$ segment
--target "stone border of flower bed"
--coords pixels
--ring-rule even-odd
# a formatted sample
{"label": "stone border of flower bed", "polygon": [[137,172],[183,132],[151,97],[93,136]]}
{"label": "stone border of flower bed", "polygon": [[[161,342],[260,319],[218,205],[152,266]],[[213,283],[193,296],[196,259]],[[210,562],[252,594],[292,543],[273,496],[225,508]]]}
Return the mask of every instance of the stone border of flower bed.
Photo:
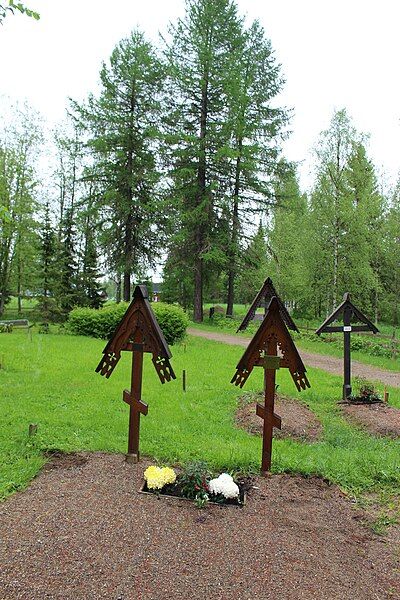
{"label": "stone border of flower bed", "polygon": [[[226,500],[223,502],[217,502],[209,500],[207,504],[218,506],[231,506],[243,508],[245,506],[247,499],[247,495],[246,490],[243,489],[243,486],[239,485],[240,494],[239,495],[239,500]],[[169,498],[176,500],[181,500],[193,503],[193,499],[188,498],[181,495],[174,495],[157,491],[148,490],[146,481],[144,481],[138,492],[142,494],[160,497]]]}
{"label": "stone border of flower bed", "polygon": [[153,464],[147,467],[143,474],[144,482],[138,492],[179,499],[191,500],[198,508],[202,508],[208,504],[243,506],[246,500],[246,492],[251,486],[250,480],[243,479],[236,482],[229,473],[221,473],[215,478],[205,462],[199,461],[195,461],[185,464],[177,474],[171,467],[161,467]]}

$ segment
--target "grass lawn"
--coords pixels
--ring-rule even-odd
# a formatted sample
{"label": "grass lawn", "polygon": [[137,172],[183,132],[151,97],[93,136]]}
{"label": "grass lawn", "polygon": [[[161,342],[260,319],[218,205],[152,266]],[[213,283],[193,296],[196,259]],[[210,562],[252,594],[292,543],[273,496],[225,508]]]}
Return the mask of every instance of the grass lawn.
{"label": "grass lawn", "polygon": [[[0,395],[2,422],[0,433],[0,497],[24,487],[44,463],[43,451],[51,449],[125,452],[127,443],[128,407],[122,400],[122,390],[130,384],[130,356],[125,353],[109,381],[94,372],[104,345],[103,340],[67,335],[40,335],[34,332],[32,342],[24,331],[0,335]],[[191,459],[206,459],[214,468],[258,472],[261,456],[261,440],[234,427],[234,414],[239,390],[229,383],[243,349],[189,336],[185,344],[174,346],[172,363],[179,379],[160,385],[148,354],[145,361],[143,398],[149,405],[149,415],[141,419],[141,452],[166,462],[182,463]],[[324,437],[319,443],[310,444],[284,440],[275,441],[273,448],[273,471],[321,475],[356,495],[371,490],[392,494],[400,488],[400,442],[387,439],[377,439],[347,424],[341,416],[336,402],[341,394],[342,379],[315,369],[309,369],[311,389],[298,395],[287,370],[283,369],[277,374],[281,392],[305,400],[323,423]],[[255,369],[244,389],[257,391],[262,388],[262,370]],[[400,390],[390,389],[390,402],[400,408]],[[38,423],[38,435],[29,438],[27,434],[29,423]],[[187,370],[187,391],[183,393],[181,380],[182,368]]]}
{"label": "grass lawn", "polygon": [[[333,344],[321,341],[317,335],[315,339],[301,338],[296,336],[295,339],[296,344],[300,350],[303,349],[311,352],[343,358],[343,350]],[[352,359],[370,365],[389,370],[396,371],[400,371],[400,358],[393,359],[379,356],[375,356],[359,351],[352,351]],[[243,332],[236,333],[236,323],[229,327],[225,327],[220,323],[213,325],[207,319],[202,323],[189,322],[191,327],[206,331],[210,331],[224,333],[241,337],[249,338],[253,336],[256,330],[257,325],[250,323],[248,328]],[[373,333],[370,338],[374,338]]]}
{"label": "grass lawn", "polygon": [[[343,358],[343,350],[335,345],[319,340],[317,335],[315,340],[304,339],[296,339],[296,343],[300,349],[309,350],[307,351]],[[375,366],[379,368],[395,371],[400,371],[400,358],[395,359],[379,356],[373,356],[369,354],[353,350],[351,354],[352,359],[363,363]]]}

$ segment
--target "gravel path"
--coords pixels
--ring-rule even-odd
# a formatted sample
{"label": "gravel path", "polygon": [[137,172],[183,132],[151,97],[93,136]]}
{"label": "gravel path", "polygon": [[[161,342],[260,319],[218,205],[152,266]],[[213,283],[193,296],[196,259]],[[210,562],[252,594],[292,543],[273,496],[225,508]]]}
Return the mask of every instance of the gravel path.
{"label": "gravel path", "polygon": [[229,600],[295,600],[299,599],[340,600],[381,600],[400,597],[398,529],[392,528],[387,537],[379,537],[360,523],[361,516],[338,490],[320,480],[280,475],[258,480],[244,508],[211,506],[201,512],[188,502],[144,495],[137,492],[147,460],[137,465],[127,465],[121,455],[88,454],[75,464],[70,460],[40,474],[26,491],[15,495],[0,505],[0,599],[5,600],[57,599],[62,600],[198,600],[202,599]]}
{"label": "gravel path", "polygon": [[[352,360],[352,375],[362,377],[371,380],[380,382],[389,386],[400,387],[400,372],[386,370],[380,369],[371,365],[368,365]],[[326,355],[317,354],[301,350],[300,354],[306,366],[315,367],[336,375],[343,375],[343,360],[339,358]],[[190,335],[202,337],[232,345],[237,345],[246,347],[251,339],[217,332],[213,332],[189,328],[188,331]]]}

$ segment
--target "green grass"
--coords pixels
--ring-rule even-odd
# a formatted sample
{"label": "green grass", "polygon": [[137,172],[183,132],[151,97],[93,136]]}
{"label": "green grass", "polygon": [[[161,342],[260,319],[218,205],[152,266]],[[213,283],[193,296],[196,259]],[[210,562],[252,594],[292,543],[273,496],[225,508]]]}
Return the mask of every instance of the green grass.
{"label": "green grass", "polygon": [[[321,354],[343,358],[343,351],[341,348],[329,343],[319,340],[317,335],[315,340],[311,340],[303,338],[296,339],[296,345],[300,348]],[[379,356],[373,356],[369,354],[353,350],[351,354],[352,359],[366,364],[375,366],[379,368],[395,371],[400,371],[400,358],[395,359]]]}
{"label": "green grass", "polygon": [[[295,317],[294,319],[299,329],[314,331],[320,326],[324,319],[325,318],[317,319],[316,318],[310,319]],[[394,331],[397,339],[400,337],[400,325],[393,325],[388,323],[378,322],[378,329],[383,336],[392,336]],[[233,313],[236,318],[244,317],[250,306],[250,304],[233,304]],[[210,307],[215,306],[220,306],[226,310],[227,304],[225,303],[213,302],[215,303],[208,303],[204,304],[204,314],[207,318]],[[256,311],[262,313],[264,309],[260,308]]]}
{"label": "green grass", "polygon": [[[130,356],[125,353],[109,381],[93,372],[100,358],[104,342],[90,338],[64,335],[33,335],[33,342],[23,331],[0,335],[0,356],[4,356],[0,373],[0,396],[2,423],[0,430],[0,496],[5,496],[27,485],[44,463],[43,451],[50,449],[125,452],[127,440],[128,407],[122,400],[122,390],[130,384]],[[143,398],[149,405],[149,414],[141,419],[141,452],[161,461],[172,463],[183,463],[192,459],[205,459],[216,469],[258,471],[260,462],[262,440],[234,427],[235,400],[241,391],[229,383],[243,349],[196,338],[188,338],[185,344],[173,347],[173,364],[178,380],[160,385],[150,359],[146,355]],[[310,368],[309,375],[312,388],[300,395],[322,421],[324,432],[323,441],[312,445],[288,440],[276,440],[273,447],[273,471],[320,475],[355,494],[370,490],[398,491],[400,484],[399,452],[400,442],[387,439],[377,439],[347,424],[341,416],[336,402],[341,393],[341,378]],[[287,370],[279,370],[278,380],[281,392],[295,397],[299,396]],[[255,368],[245,387],[245,392],[262,388],[262,371]],[[390,389],[390,401],[400,408],[400,389]],[[29,423],[37,423],[39,427],[37,436],[29,438],[27,434]],[[181,380],[182,368],[187,371],[187,391],[183,393]]]}
{"label": "green grass", "polygon": [[[296,337],[295,342],[299,349],[303,349],[315,353],[343,358],[343,350],[335,345],[320,340],[318,336],[311,340],[307,338]],[[400,371],[400,358],[393,359],[379,356],[375,356],[359,351],[352,351],[352,359],[368,365],[372,365],[384,369],[395,371]],[[257,325],[250,323],[248,328],[243,332],[236,333],[236,322],[232,326],[226,327],[220,323],[214,325],[206,319],[203,323],[197,323],[191,322],[190,327],[206,331],[219,332],[246,338],[252,337],[254,335]],[[371,333],[372,339],[374,337]]]}

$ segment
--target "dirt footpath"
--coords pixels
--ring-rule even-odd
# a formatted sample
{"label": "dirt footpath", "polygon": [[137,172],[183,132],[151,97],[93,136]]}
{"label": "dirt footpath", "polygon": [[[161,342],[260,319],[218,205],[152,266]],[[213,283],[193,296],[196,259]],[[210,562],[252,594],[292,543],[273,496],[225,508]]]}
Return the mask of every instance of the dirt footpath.
{"label": "dirt footpath", "polygon": [[59,467],[43,471],[26,491],[15,495],[0,505],[0,599],[5,600],[181,600],[185,599],[246,600],[381,600],[400,597],[398,528],[392,528],[386,537],[379,537],[361,523],[363,517],[337,488],[319,480],[279,475],[257,480],[244,508],[210,506],[203,510],[196,509],[193,504],[182,500],[159,498],[138,493],[146,460],[137,465],[127,465],[121,455],[88,454],[76,461],[61,462]]}
{"label": "dirt footpath", "polygon": [[[369,380],[378,381],[386,385],[396,387],[400,387],[400,372],[391,371],[380,369],[371,365],[368,365],[352,360],[352,374]],[[343,361],[342,359],[326,355],[322,355],[300,350],[301,356],[306,366],[319,368],[335,375],[343,375]],[[246,347],[251,339],[238,336],[217,332],[206,331],[189,328],[187,333],[194,336],[204,337],[208,339],[221,342],[232,345],[237,345]]]}

